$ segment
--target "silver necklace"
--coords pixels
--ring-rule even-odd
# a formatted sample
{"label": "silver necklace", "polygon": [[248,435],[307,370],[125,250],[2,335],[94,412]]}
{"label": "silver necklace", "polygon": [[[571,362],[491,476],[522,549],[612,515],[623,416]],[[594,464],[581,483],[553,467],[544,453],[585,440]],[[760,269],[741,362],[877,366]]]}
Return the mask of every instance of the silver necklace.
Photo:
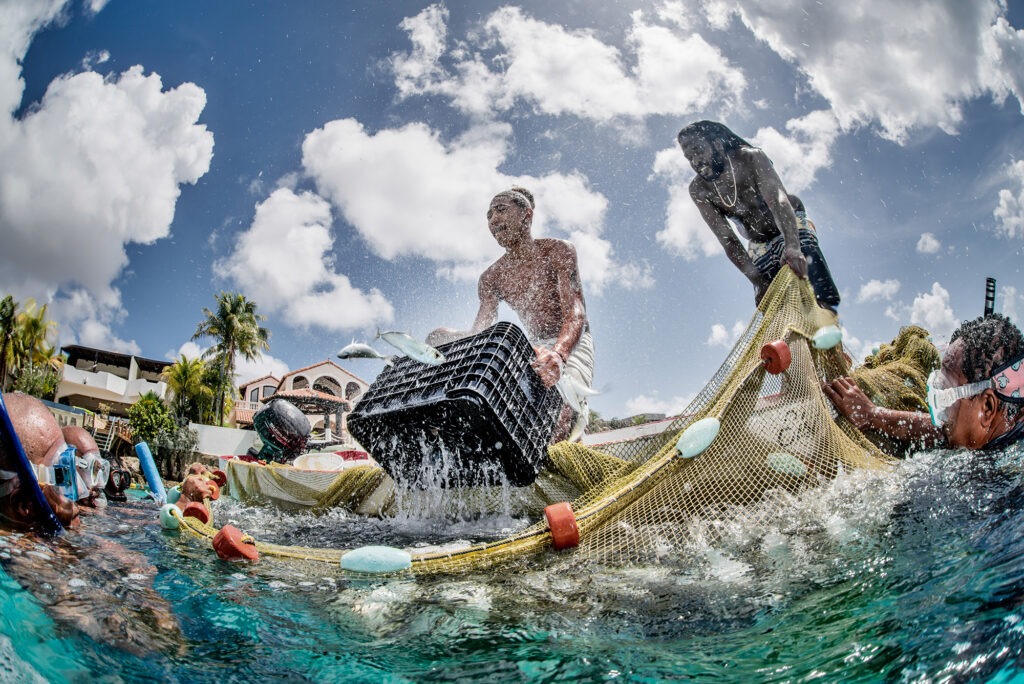
{"label": "silver necklace", "polygon": [[738,189],[731,158],[727,157],[733,182],[733,194],[731,203],[726,201],[720,192],[716,181],[712,181],[717,194],[721,201],[727,208],[731,208],[735,207],[738,197]]}

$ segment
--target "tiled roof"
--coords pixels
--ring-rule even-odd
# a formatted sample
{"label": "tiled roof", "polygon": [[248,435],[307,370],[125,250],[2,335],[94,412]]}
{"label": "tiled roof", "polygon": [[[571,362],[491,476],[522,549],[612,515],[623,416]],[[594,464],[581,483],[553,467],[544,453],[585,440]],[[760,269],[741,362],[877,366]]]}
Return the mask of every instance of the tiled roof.
{"label": "tiled roof", "polygon": [[267,379],[273,380],[274,382],[279,384],[279,380],[271,374],[269,374],[264,376],[247,382],[243,384],[239,385],[239,388],[246,388]]}
{"label": "tiled roof", "polygon": [[245,410],[235,409],[235,420],[236,424],[250,424],[253,422],[253,418],[255,411],[249,410]]}
{"label": "tiled roof", "polygon": [[278,386],[281,387],[286,379],[292,376],[322,365],[328,364],[366,385],[370,384],[349,371],[343,368],[329,359],[328,360],[320,362],[286,373],[282,378]]}
{"label": "tiled roof", "polygon": [[309,388],[304,388],[296,390],[277,391],[272,398],[296,398],[300,399],[307,398],[312,398],[319,399],[323,401],[336,403],[340,405],[346,401],[342,398]]}

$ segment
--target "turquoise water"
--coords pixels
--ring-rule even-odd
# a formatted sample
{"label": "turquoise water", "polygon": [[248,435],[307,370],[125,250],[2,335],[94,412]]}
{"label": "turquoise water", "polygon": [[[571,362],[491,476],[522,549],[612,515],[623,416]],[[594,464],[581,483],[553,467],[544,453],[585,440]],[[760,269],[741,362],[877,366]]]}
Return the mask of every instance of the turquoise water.
{"label": "turquoise water", "polygon": [[[46,544],[15,536],[0,537],[0,680],[45,681],[433,681],[657,680],[684,677],[738,681],[1014,680],[1024,651],[1024,480],[1015,460],[944,451],[916,456],[890,476],[846,475],[829,487],[791,500],[761,529],[729,529],[713,548],[696,542],[671,565],[633,568],[596,567],[570,555],[550,556],[498,573],[418,580],[362,578],[264,559],[254,566],[220,562],[204,544],[158,529],[154,505],[136,501],[85,520],[84,530]],[[410,537],[410,521],[371,521],[336,512],[321,519],[223,501],[219,514],[264,537],[281,541],[354,537],[386,541]],[[511,514],[472,520],[422,520],[416,530],[435,542],[496,536],[527,523]]]}

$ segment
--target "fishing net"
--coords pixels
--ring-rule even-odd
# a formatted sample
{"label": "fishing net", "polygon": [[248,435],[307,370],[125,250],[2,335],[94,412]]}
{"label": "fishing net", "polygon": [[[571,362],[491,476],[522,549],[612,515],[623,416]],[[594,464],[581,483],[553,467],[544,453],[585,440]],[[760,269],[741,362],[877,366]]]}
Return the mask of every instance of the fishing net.
{"label": "fishing net", "polygon": [[[549,448],[549,465],[534,487],[543,501],[570,501],[579,528],[580,545],[569,553],[583,560],[612,564],[654,563],[677,556],[699,535],[713,544],[717,528],[700,524],[704,518],[727,519],[743,525],[762,525],[788,496],[828,483],[841,473],[859,469],[890,470],[894,461],[837,412],[822,392],[821,384],[849,373],[848,359],[840,346],[821,351],[810,342],[819,329],[837,323],[833,314],[817,307],[810,285],[783,268],[726,360],[680,416],[668,423],[667,429],[630,440],[591,447],[563,442]],[[884,406],[919,408],[927,373],[933,361],[924,331],[908,329],[877,354],[857,380]],[[465,572],[507,563],[551,550],[551,533],[542,514],[532,526],[508,538],[461,549],[413,553],[411,572],[419,574]],[[323,494],[300,492],[291,496],[321,508],[335,503],[355,509],[386,486],[377,469],[367,465],[365,470],[339,472]],[[282,546],[257,541],[257,547],[262,555],[336,564],[346,550]],[[676,442],[689,427],[713,417],[721,425],[710,446],[691,458],[681,456]],[[782,339],[790,350],[792,362],[782,374],[769,374],[760,355],[763,345]],[[211,537],[217,530],[187,517],[185,528],[198,535]],[[268,469],[278,478],[284,470]],[[231,485],[244,479],[235,473]]]}

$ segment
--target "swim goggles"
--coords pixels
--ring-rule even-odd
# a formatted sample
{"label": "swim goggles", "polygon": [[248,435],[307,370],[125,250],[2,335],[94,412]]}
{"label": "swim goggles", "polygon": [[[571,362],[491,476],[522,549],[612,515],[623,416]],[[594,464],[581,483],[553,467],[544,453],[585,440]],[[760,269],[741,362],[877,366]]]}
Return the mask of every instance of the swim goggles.
{"label": "swim goggles", "polygon": [[1024,405],[1024,356],[996,369],[990,379],[953,387],[954,382],[946,371],[941,369],[932,372],[928,379],[927,402],[932,421],[935,426],[940,427],[949,421],[952,408],[959,400],[977,395],[990,388],[1001,400]]}
{"label": "swim goggles", "polygon": [[111,467],[108,461],[100,457],[98,452],[92,451],[76,458],[77,482],[79,495],[86,498],[93,488],[103,488],[106,484],[110,475]]}
{"label": "swim goggles", "polygon": [[[56,465],[48,466],[29,462],[28,465],[38,484],[52,486],[60,490],[63,495],[72,501],[77,501],[77,493],[75,447],[65,444],[58,453]],[[14,482],[15,472],[0,471],[0,476],[4,481],[0,488],[0,496],[4,496],[15,488]]]}

